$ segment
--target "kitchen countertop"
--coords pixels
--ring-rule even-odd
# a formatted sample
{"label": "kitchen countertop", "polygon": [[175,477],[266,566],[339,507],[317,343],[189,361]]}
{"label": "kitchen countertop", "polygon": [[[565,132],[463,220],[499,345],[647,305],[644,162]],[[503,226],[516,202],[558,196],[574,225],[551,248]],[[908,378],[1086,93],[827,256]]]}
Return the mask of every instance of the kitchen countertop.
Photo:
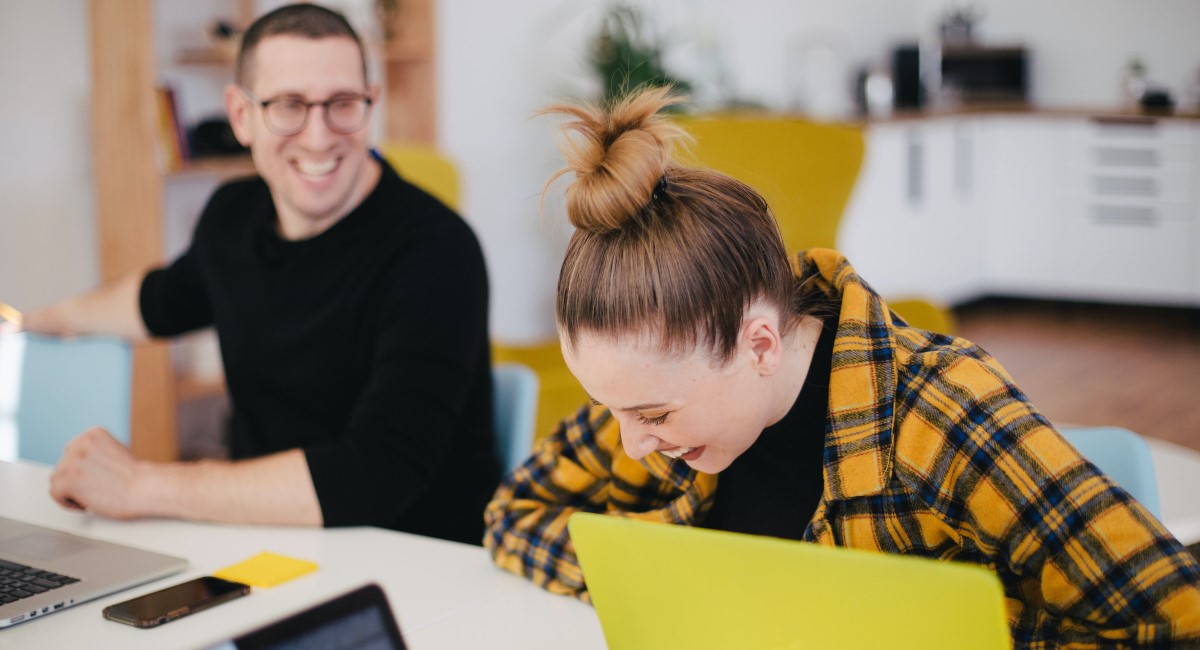
{"label": "kitchen countertop", "polygon": [[1002,114],[1080,118],[1087,118],[1103,121],[1138,123],[1148,123],[1159,119],[1200,121],[1200,113],[1193,110],[1170,112],[1148,112],[1135,109],[1124,109],[1117,107],[1049,107],[1026,103],[998,103],[996,104],[973,104],[950,107],[941,107],[921,109],[898,109],[891,116],[875,118],[849,120],[861,123],[881,123],[909,121],[945,117],[953,117]]}

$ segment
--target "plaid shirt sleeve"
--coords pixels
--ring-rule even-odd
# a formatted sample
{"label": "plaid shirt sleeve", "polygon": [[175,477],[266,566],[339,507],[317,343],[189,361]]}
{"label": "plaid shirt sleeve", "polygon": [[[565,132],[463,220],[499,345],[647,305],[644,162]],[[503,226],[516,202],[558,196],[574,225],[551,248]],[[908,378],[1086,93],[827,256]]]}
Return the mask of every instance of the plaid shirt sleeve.
{"label": "plaid shirt sleeve", "polygon": [[656,454],[641,461],[632,460],[621,451],[619,426],[606,407],[585,406],[573,417],[563,421],[554,433],[539,443],[530,459],[504,479],[485,511],[485,543],[498,567],[527,578],[549,591],[588,600],[586,586],[568,535],[567,522],[571,515],[582,510],[685,525],[693,524],[709,507],[717,478],[692,471],[683,463],[672,463]]}
{"label": "plaid shirt sleeve", "polygon": [[976,347],[973,356],[915,360],[899,384],[897,418],[897,468],[923,500],[961,535],[962,558],[992,566],[1006,586],[1014,644],[1019,648],[1172,647],[1184,638],[1200,642],[1200,566],[1153,516],[1071,447],[1034,408],[993,360]]}

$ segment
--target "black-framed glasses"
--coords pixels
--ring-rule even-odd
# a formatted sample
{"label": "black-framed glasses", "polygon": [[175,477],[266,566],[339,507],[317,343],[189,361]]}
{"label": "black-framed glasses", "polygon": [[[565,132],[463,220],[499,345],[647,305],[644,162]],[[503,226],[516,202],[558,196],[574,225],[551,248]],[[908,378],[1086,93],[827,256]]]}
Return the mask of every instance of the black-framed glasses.
{"label": "black-framed glasses", "polygon": [[310,102],[298,97],[290,96],[261,100],[247,89],[242,88],[242,92],[263,110],[264,121],[268,129],[277,135],[288,136],[297,134],[304,130],[311,108],[315,106],[321,106],[325,125],[333,132],[344,135],[353,133],[363,128],[369,119],[373,99],[365,94],[340,94],[323,101]]}

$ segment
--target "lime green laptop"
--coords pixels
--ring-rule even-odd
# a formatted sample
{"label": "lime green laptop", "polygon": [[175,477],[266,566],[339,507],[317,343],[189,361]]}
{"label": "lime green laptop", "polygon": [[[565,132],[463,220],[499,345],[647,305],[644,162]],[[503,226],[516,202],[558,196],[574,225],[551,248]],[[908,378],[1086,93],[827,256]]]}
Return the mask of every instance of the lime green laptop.
{"label": "lime green laptop", "polygon": [[978,566],[869,552],[579,512],[569,520],[569,532],[609,648],[613,650],[672,649],[838,649],[912,648],[921,650],[1002,649],[1011,647],[1002,587],[996,575]]}

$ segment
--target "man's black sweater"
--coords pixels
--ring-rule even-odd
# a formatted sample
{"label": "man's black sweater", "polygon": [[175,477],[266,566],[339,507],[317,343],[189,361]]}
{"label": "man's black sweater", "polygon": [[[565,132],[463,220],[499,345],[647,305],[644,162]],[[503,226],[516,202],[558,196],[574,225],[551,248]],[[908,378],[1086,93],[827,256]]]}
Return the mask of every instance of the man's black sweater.
{"label": "man's black sweater", "polygon": [[447,207],[401,178],[382,160],[380,183],[357,208],[318,236],[298,241],[283,240],[277,233],[275,209],[267,185],[259,178],[229,183],[215,193],[202,214],[189,249],[169,266],[146,275],[139,300],[145,324],[155,336],[171,336],[215,324],[233,408],[231,455],[243,459],[299,447],[304,450],[326,526],[373,525],[479,544],[482,536],[482,510],[497,483],[499,472],[493,449],[490,355],[487,331],[488,291],[483,255],[470,227]]}

